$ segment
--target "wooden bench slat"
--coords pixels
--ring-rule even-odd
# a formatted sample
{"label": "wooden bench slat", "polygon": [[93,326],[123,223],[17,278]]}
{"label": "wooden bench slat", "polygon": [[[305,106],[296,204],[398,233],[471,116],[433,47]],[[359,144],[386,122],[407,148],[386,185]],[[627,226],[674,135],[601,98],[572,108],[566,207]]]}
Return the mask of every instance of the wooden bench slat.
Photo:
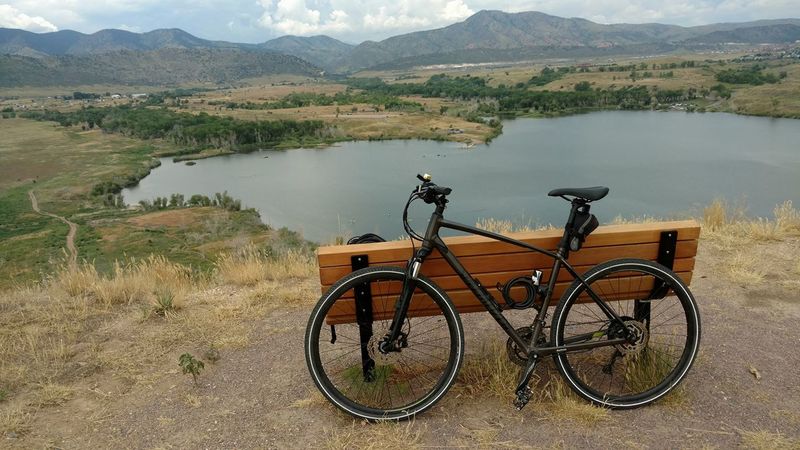
{"label": "wooden bench slat", "polygon": [[[532,271],[528,268],[527,270],[511,272],[497,272],[481,274],[473,274],[474,277],[480,280],[483,285],[493,293],[496,297],[501,296],[494,288],[498,282],[502,284],[518,276],[530,276]],[[448,292],[452,290],[466,290],[467,288],[461,279],[456,275],[447,275],[443,276],[431,278],[438,286]],[[691,272],[694,268],[695,262],[693,258],[676,259],[672,269],[677,273]],[[571,282],[573,279],[570,273],[562,269],[558,275],[557,282],[567,281]],[[401,287],[401,283],[397,282],[392,284],[387,293],[399,294]],[[593,266],[593,265],[575,267],[578,272],[582,274]],[[548,280],[550,276],[551,269],[544,270],[543,279]],[[352,298],[354,295],[351,290],[341,296],[343,298]],[[322,286],[322,293],[328,290],[331,286]]]}
{"label": "wooden bench slat", "polygon": [[[613,300],[625,301],[646,298],[652,289],[652,283],[638,283],[642,277],[628,277],[628,287],[624,290],[625,280],[616,279],[605,284],[606,290],[610,293],[611,282],[615,286],[622,281],[620,287],[621,291]],[[480,312],[486,310],[469,290],[448,291],[448,295],[459,313]],[[332,324],[352,323],[355,312],[354,300],[347,300],[343,299],[336,302],[336,311],[330,311],[326,317],[326,323]],[[414,294],[409,311],[409,317],[418,317],[438,314],[439,310],[425,294]],[[387,296],[375,295],[373,299],[373,319],[378,320],[391,319],[393,312],[393,303],[384,304],[380,299]],[[552,305],[554,306],[560,297],[572,282],[562,282],[555,285]],[[691,281],[693,272],[683,272],[678,274],[688,285]],[[603,289],[603,281],[595,284],[601,292]],[[584,302],[592,301],[587,296],[580,296]],[[393,302],[396,297],[388,296]],[[502,304],[502,300],[498,299]]]}
{"label": "wooden bench slat", "polygon": [[[552,267],[552,259],[545,255],[528,251],[524,252],[495,255],[464,256],[456,254],[464,267],[472,274],[483,273],[516,271],[537,269],[542,270]],[[618,245],[619,246],[586,248],[571,254],[569,260],[570,264],[579,266],[592,265],[611,259],[618,258],[622,255],[626,257],[653,260],[657,259],[659,244],[655,243],[646,244]],[[430,258],[423,264],[422,273],[431,278],[454,274],[453,270],[443,258]],[[352,271],[349,265],[340,267],[320,267],[320,281],[323,286],[329,286]],[[678,241],[675,258],[687,258],[696,255],[698,240]],[[390,264],[404,266],[407,261],[374,262],[370,253],[370,266]]]}
{"label": "wooden bench slat", "polygon": [[[601,226],[590,235],[584,244],[584,251],[593,247],[614,246],[623,244],[654,243],[659,242],[661,232],[665,230],[678,230],[678,241],[699,239],[700,225],[694,220]],[[350,266],[350,256],[360,254],[369,254],[371,263],[379,264],[394,261],[407,260],[411,253],[411,242],[407,240],[378,243],[319,247],[318,251],[319,267]],[[457,236],[443,239],[456,255],[462,256],[495,254],[520,251],[520,248],[479,236]],[[508,234],[508,236],[546,249],[555,249],[564,230],[559,229]]]}

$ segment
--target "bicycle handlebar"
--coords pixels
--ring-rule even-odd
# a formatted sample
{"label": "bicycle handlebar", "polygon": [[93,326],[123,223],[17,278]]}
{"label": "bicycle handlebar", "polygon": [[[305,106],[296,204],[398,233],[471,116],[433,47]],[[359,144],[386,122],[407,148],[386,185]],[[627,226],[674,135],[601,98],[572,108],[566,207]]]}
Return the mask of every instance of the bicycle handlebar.
{"label": "bicycle handlebar", "polygon": [[427,204],[442,202],[446,203],[445,197],[453,192],[451,188],[437,185],[431,181],[432,179],[431,175],[427,174],[421,175],[417,173],[417,178],[424,182],[416,188],[414,192]]}

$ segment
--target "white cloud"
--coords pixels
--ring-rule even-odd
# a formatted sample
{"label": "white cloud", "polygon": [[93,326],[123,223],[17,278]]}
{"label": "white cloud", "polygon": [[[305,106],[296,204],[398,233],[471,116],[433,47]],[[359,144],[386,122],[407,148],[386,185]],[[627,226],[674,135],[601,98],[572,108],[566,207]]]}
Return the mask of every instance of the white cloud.
{"label": "white cloud", "polygon": [[137,33],[141,33],[142,31],[141,27],[123,24],[122,24],[115,28],[117,28],[123,30]]}
{"label": "white cloud", "polygon": [[447,2],[440,13],[440,17],[445,20],[452,21],[460,21],[474,14],[474,11],[467,6],[462,0],[453,0]]}
{"label": "white cloud", "polygon": [[396,0],[392,1],[380,0],[259,0],[259,4],[265,9],[258,23],[265,28],[276,30],[281,33],[303,35],[322,33],[344,33],[373,32],[396,33],[446,25],[464,19],[475,12],[462,0]]}
{"label": "white cloud", "polygon": [[15,8],[7,4],[0,4],[0,27],[22,29],[35,32],[48,32],[57,31],[58,29],[55,25],[44,18],[40,16],[30,16]]}
{"label": "white cloud", "polygon": [[462,20],[482,9],[502,10],[507,12],[536,11],[563,17],[580,17],[603,23],[629,23],[660,22],[687,26],[719,22],[730,22],[798,16],[800,0],[471,0],[0,0],[0,26],[21,27],[36,31],[51,31],[57,29],[73,29],[88,33],[125,24],[131,29],[146,31],[156,28],[178,27],[205,38],[259,42],[284,34],[326,34],[355,43],[368,39],[381,39],[403,33],[446,26]]}

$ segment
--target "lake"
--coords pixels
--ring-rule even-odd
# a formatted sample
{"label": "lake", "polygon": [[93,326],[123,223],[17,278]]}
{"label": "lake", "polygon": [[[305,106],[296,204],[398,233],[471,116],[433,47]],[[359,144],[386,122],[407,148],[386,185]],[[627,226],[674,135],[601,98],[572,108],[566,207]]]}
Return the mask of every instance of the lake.
{"label": "lake", "polygon": [[[646,112],[607,111],[552,119],[519,119],[504,121],[504,133],[490,144],[466,148],[462,144],[417,140],[399,141],[347,142],[330,148],[256,152],[201,160],[192,166],[167,160],[136,186],[122,192],[127,203],[176,193],[209,195],[224,191],[259,211],[266,224],[301,231],[307,239],[328,243],[334,235],[375,232],[391,240],[402,235],[401,211],[410,192],[417,183],[416,173],[432,173],[435,183],[454,188],[445,217],[472,225],[480,218],[508,219],[518,223],[563,225],[568,211],[566,202],[546,195],[552,188],[603,185],[611,187],[610,195],[593,205],[593,211],[603,223],[617,216],[632,217],[651,215],[668,218],[695,214],[716,197],[732,202],[746,202],[750,216],[770,216],[775,205],[786,200],[800,201],[800,120],[752,117],[718,113]],[[412,223],[422,232],[432,209],[420,202],[412,208]]]}

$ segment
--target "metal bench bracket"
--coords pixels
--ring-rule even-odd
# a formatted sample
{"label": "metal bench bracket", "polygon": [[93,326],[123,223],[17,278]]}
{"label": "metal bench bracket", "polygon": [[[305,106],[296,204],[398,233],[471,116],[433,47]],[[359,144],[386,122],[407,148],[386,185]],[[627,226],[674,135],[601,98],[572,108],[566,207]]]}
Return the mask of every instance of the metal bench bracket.
{"label": "metal bench bracket", "polygon": [[[667,268],[672,269],[674,265],[678,234],[677,230],[661,231],[657,257],[656,261]],[[646,300],[635,300],[634,307],[634,319],[638,321],[645,322],[647,328],[649,331],[650,319],[651,301],[663,298],[668,293],[663,284],[664,283],[656,283]]]}
{"label": "metal bench bracket", "polygon": [[[364,283],[355,287],[354,290],[356,313],[356,318],[359,328],[359,336],[361,348],[362,369],[365,382],[370,382],[374,380],[374,371],[375,363],[369,354],[369,342],[373,335],[373,328],[372,330],[373,321],[371,287],[369,283]],[[351,269],[355,271],[369,266],[368,255],[364,254],[351,256]]]}

